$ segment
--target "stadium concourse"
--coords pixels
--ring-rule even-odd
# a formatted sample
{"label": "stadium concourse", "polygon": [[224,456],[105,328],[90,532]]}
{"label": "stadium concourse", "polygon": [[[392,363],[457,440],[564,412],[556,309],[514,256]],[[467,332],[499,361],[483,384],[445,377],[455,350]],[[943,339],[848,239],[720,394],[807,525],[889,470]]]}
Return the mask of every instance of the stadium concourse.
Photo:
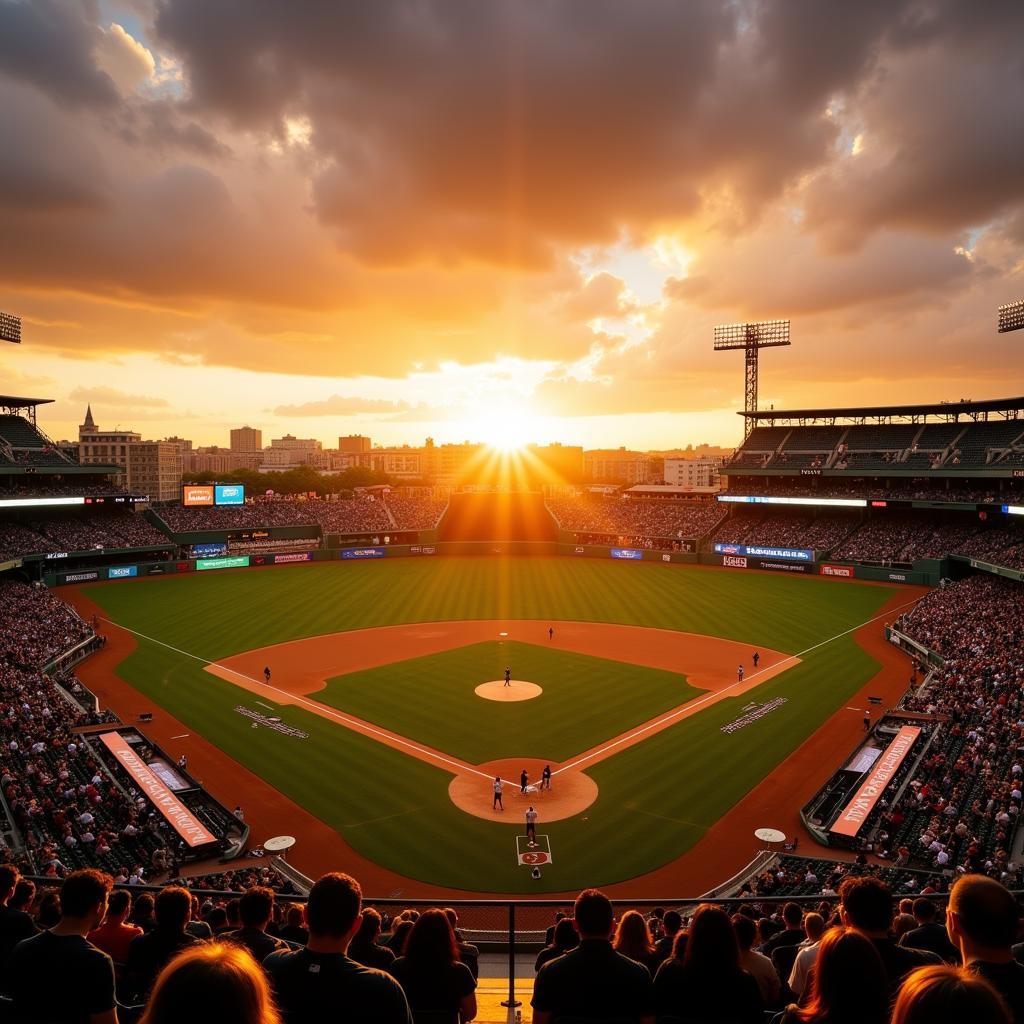
{"label": "stadium concourse", "polygon": [[[765,413],[729,463],[729,488],[718,501],[611,496],[561,489],[545,503],[561,554],[690,561],[690,572],[797,571],[905,585],[855,639],[881,668],[851,701],[859,708],[876,696],[887,712],[862,728],[859,715],[837,713],[726,814],[677,862],[608,889],[614,909],[595,894],[580,897],[574,925],[552,935],[547,960],[576,943],[600,943],[617,915],[616,946],[635,962],[602,1007],[685,1016],[728,990],[737,1000],[725,1019],[756,1019],[805,991],[809,958],[858,957],[865,966],[843,998],[864,1000],[863,1020],[880,1020],[907,972],[937,955],[989,980],[1005,996],[1015,1020],[1024,1019],[1024,983],[1013,961],[1022,862],[1018,827],[1024,766],[1022,557],[1019,400],[951,406]],[[304,1021],[303,992],[288,986],[289,943],[306,943],[304,880],[288,866],[242,855],[283,828],[301,837],[305,874],[324,878],[308,896],[315,951],[318,921],[327,942],[358,922],[365,931],[349,950],[357,960],[387,966],[394,980],[350,998],[381,1000],[374,1020],[424,1009],[415,974],[416,948],[451,947],[448,920],[425,910],[460,895],[448,889],[411,883],[352,852],[338,834],[198,735],[186,763],[169,752],[187,727],[166,712],[145,723],[143,698],[112,670],[134,649],[131,634],[104,624],[84,593],[45,586],[197,569],[209,545],[273,573],[276,558],[305,560],[352,546],[434,545],[450,499],[416,492],[335,499],[252,501],[233,507],[143,509],[147,502],[117,486],[113,467],[74,467],[28,420],[12,413],[0,421],[7,466],[0,473],[10,505],[0,504],[0,730],[3,808],[0,884],[0,986],[26,1020],[49,992],[25,988],[41,955],[52,972],[63,954],[28,936],[38,928],[86,934],[114,957],[123,1020],[138,1014],[161,971],[182,969],[172,954],[210,938],[240,945],[265,964],[290,1021]],[[556,906],[520,906],[515,932],[501,914],[471,903],[457,907],[459,935],[449,972],[468,1015],[479,958],[472,945],[542,944]],[[767,809],[797,849],[749,860],[752,833]],[[703,991],[680,960],[688,947],[718,971],[714,992]],[[384,918],[359,917],[354,887],[331,873],[341,868],[358,878]],[[169,783],[177,800],[171,818],[147,797],[144,778]],[[536,1007],[555,1009],[564,995],[546,982],[533,989]],[[934,923],[951,897],[954,911],[948,943]],[[88,996],[98,1013],[116,996],[100,984]],[[663,914],[641,905],[640,922],[628,912],[643,897],[663,900]],[[898,763],[890,755],[904,728],[915,734]],[[738,917],[682,899],[680,893],[707,897]],[[132,895],[111,897],[105,925],[97,932],[111,884]],[[83,499],[73,513],[47,499]],[[859,803],[864,785],[874,790],[870,808]],[[18,871],[35,879],[35,888],[18,884]],[[85,996],[55,988],[55,999]],[[155,912],[146,883],[158,886]],[[824,924],[849,927],[820,936]],[[555,902],[569,911],[572,892]],[[855,825],[840,827],[854,806]]]}

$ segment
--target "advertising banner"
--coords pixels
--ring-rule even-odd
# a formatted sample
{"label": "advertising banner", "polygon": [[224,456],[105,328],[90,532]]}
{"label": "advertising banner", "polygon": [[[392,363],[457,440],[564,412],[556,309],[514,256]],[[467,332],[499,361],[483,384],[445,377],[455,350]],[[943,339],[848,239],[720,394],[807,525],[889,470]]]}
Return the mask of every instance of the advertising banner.
{"label": "advertising banner", "polygon": [[747,557],[731,555],[724,555],[722,562],[723,566],[729,567],[746,569],[748,566]]}
{"label": "advertising banner", "polygon": [[212,843],[217,840],[173,794],[170,790],[119,734],[111,732],[102,734],[100,739],[136,784],[188,845],[193,848]]}
{"label": "advertising banner", "polygon": [[882,754],[849,803],[843,810],[830,829],[832,833],[851,837],[855,836],[895,775],[921,733],[921,728],[914,726],[903,726]]}
{"label": "advertising banner", "polygon": [[342,549],[340,552],[340,557],[345,560],[362,559],[369,559],[385,557],[387,549],[383,547],[368,547],[366,548],[354,548]]}
{"label": "advertising banner", "polygon": [[827,563],[821,563],[820,570],[821,575],[827,576],[847,578],[853,578],[855,574],[854,566],[844,565],[835,565]]}
{"label": "advertising banner", "polygon": [[610,554],[612,558],[634,560],[642,560],[643,556],[643,551],[639,549],[630,549],[610,548]]}
{"label": "advertising banner", "polygon": [[826,498],[793,496],[731,495],[718,495],[716,501],[726,503],[759,504],[801,506],[844,507],[864,507],[868,504],[866,499],[858,498]]}
{"label": "advertising banner", "polygon": [[214,488],[210,486],[185,485],[182,489],[182,506],[212,506],[214,503]]}
{"label": "advertising banner", "polygon": [[298,552],[296,553],[287,553],[277,554],[273,556],[273,564],[282,564],[298,562],[306,562],[312,560],[312,552]]}
{"label": "advertising banner", "polygon": [[749,567],[763,570],[796,573],[809,574],[814,572],[814,565],[809,563],[764,559],[758,558],[753,560],[748,559]]}
{"label": "advertising banner", "polygon": [[110,566],[108,569],[108,578],[113,579],[135,577],[138,575],[138,566],[133,565],[129,566]]}
{"label": "advertising banner", "polygon": [[217,485],[214,489],[214,499],[216,505],[240,505],[244,504],[244,485]]}
{"label": "advertising banner", "polygon": [[749,556],[790,560],[808,562],[814,562],[814,552],[810,549],[796,549],[769,547],[764,546],[717,543],[714,546],[714,551],[719,554]]}
{"label": "advertising banner", "polygon": [[223,543],[202,543],[191,545],[192,554],[198,557],[216,557],[227,553],[227,545]]}
{"label": "advertising banner", "polygon": [[197,571],[241,567],[248,567],[250,563],[249,556],[229,556],[225,557],[206,559],[199,559],[195,561]]}
{"label": "advertising banner", "polygon": [[62,577],[62,583],[73,583],[90,581],[99,579],[99,571],[84,571],[86,572],[68,573]]}

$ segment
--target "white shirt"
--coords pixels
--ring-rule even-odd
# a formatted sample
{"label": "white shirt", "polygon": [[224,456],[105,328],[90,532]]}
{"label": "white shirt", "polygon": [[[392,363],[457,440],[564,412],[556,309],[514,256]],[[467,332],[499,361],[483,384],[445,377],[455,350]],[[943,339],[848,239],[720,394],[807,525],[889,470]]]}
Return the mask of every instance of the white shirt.
{"label": "white shirt", "polygon": [[789,986],[799,998],[803,995],[807,982],[809,971],[815,964],[818,952],[818,943],[800,949],[795,959],[788,982]]}
{"label": "white shirt", "polygon": [[493,791],[495,795],[501,795],[503,789],[501,781],[495,781],[493,784]]}
{"label": "white shirt", "polygon": [[527,811],[525,816],[527,823],[532,824],[536,822],[538,815],[537,811],[532,809]]}

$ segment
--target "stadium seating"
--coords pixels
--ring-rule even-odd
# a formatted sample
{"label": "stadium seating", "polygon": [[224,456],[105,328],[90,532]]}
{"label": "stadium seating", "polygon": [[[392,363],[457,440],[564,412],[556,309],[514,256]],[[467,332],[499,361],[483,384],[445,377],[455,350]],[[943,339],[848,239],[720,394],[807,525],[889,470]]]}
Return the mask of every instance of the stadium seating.
{"label": "stadium seating", "polygon": [[670,540],[701,538],[725,516],[727,510],[717,503],[599,497],[549,498],[545,504],[562,529],[593,537],[593,543],[608,543],[610,539],[625,537],[638,542],[637,546],[653,546],[656,539]]}

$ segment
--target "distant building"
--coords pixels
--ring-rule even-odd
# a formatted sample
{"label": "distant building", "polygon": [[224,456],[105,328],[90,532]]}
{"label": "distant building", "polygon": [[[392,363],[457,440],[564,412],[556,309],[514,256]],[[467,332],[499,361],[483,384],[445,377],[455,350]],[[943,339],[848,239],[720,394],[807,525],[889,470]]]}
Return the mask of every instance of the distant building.
{"label": "distant building", "polygon": [[361,454],[370,452],[372,448],[372,443],[369,437],[362,435],[348,435],[343,437],[339,436],[338,441],[338,451],[342,454]]}
{"label": "distant building", "polygon": [[670,485],[696,491],[711,489],[719,489],[721,485],[721,459],[713,458],[697,458],[693,459],[669,458],[664,460],[664,482]]}
{"label": "distant building", "polygon": [[386,473],[398,479],[421,479],[424,475],[424,448],[418,447],[403,446],[399,447],[373,449],[369,455],[371,469]]}
{"label": "distant building", "polygon": [[166,441],[178,444],[183,453],[193,449],[193,441],[175,436],[165,438]]}
{"label": "distant building", "polygon": [[134,443],[141,441],[141,434],[126,430],[100,431],[94,420],[90,405],[87,410],[84,421],[79,428],[78,460],[82,465],[93,464],[119,465],[127,472],[130,446]]}
{"label": "distant building", "polygon": [[172,501],[180,497],[183,459],[181,447],[173,441],[137,441],[129,445],[128,460],[128,489],[134,493],[148,496],[152,502]]}
{"label": "distant building", "polygon": [[262,450],[262,430],[247,426],[230,429],[230,449],[234,452],[256,452]]}
{"label": "distant building", "polygon": [[642,483],[659,483],[664,480],[665,460],[657,454],[631,451],[624,448],[583,452],[585,478],[594,481],[612,481],[629,484]]}

